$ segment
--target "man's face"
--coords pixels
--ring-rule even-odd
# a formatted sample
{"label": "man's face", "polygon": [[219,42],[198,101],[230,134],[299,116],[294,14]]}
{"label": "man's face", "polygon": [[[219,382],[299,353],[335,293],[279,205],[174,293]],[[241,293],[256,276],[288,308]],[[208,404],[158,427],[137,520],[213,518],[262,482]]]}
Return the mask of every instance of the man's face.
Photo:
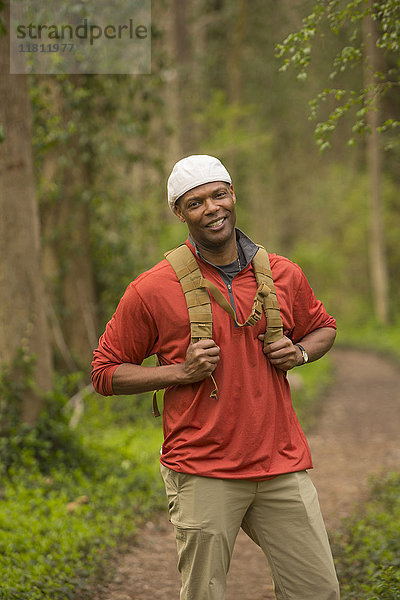
{"label": "man's face", "polygon": [[175,211],[181,221],[187,224],[190,234],[199,246],[211,249],[224,246],[234,235],[234,231],[236,220],[235,204],[236,200],[232,185],[222,182],[212,182],[197,187],[185,193],[177,202],[175,206]]}

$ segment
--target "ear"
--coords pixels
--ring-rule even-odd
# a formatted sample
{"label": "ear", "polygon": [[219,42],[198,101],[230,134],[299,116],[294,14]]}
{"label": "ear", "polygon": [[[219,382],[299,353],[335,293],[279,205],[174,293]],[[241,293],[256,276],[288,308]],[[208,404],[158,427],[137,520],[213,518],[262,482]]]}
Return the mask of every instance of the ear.
{"label": "ear", "polygon": [[234,185],[230,184],[230,191],[233,199],[233,203],[236,204],[236,198],[233,186]]}
{"label": "ear", "polygon": [[181,209],[178,203],[176,203],[174,207],[174,211],[182,223],[186,223],[185,218]]}

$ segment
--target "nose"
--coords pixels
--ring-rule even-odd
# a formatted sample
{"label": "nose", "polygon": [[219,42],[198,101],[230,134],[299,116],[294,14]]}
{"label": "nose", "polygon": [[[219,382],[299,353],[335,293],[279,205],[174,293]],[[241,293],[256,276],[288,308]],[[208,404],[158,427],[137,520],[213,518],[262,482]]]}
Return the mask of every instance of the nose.
{"label": "nose", "polygon": [[205,212],[206,214],[211,213],[213,213],[218,210],[219,207],[216,201],[212,197],[208,197],[205,202]]}

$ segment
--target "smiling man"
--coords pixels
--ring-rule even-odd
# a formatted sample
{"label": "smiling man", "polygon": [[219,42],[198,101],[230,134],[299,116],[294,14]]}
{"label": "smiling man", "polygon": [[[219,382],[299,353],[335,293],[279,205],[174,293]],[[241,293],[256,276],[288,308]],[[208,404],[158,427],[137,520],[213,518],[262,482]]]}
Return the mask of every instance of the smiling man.
{"label": "smiling man", "polygon": [[[229,173],[218,159],[203,154],[186,157],[175,164],[168,181],[168,200],[170,208],[187,227],[190,235],[184,244],[129,285],[94,353],[92,381],[100,394],[133,394],[165,388],[163,411],[164,440],[160,462],[168,498],[170,519],[175,529],[182,581],[181,600],[224,600],[227,574],[236,537],[241,527],[263,550],[271,567],[277,600],[338,600],[339,591],[331,553],[314,486],[307,472],[312,466],[309,448],[292,406],[286,371],[322,357],[334,343],[336,323],[316,298],[300,268],[284,257],[266,253],[236,227],[236,198]],[[156,353],[161,367],[142,367],[143,359]]]}

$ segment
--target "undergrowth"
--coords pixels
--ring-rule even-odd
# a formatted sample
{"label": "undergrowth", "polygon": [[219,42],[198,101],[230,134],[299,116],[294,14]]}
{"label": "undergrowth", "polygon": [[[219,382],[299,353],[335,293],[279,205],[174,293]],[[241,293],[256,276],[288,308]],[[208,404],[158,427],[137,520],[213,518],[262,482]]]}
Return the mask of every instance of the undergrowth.
{"label": "undergrowth", "polygon": [[[400,473],[389,473],[384,478],[374,481],[371,485],[371,500],[363,508],[362,516],[357,515],[343,521],[339,530],[332,534],[335,562],[341,587],[341,600],[400,600]],[[333,371],[329,356],[315,363],[293,370],[295,375],[302,375],[300,385],[293,385],[293,403],[304,430],[310,431],[316,421],[326,391],[333,379]],[[385,327],[372,323],[368,323],[362,328],[340,328],[338,338],[339,345],[380,353],[398,362],[400,361],[400,326]]]}
{"label": "undergrowth", "polygon": [[339,324],[338,333],[336,344],[348,347],[379,353],[390,357],[400,363],[400,322],[398,321],[386,326],[371,320],[356,328],[352,327],[351,324]]}
{"label": "undergrowth", "polygon": [[[158,467],[159,450],[162,440],[161,423],[150,418],[150,396],[103,398],[93,394],[86,397],[84,416],[76,429],[70,429],[67,401],[79,384],[79,376],[59,380],[36,426],[31,428],[20,424],[19,407],[24,390],[29,384],[33,361],[25,360],[25,377],[18,382],[4,370],[0,376],[0,433],[0,600],[71,600],[77,596],[90,598],[90,581],[109,560],[117,546],[130,538],[141,521],[151,516],[154,509],[165,507],[165,495]],[[400,600],[399,550],[400,510],[400,475],[395,474],[373,487],[373,500],[367,505],[363,519],[347,521],[334,539],[334,552],[340,579],[343,584],[343,600]],[[294,370],[293,401],[301,424],[307,432],[314,425],[326,391],[333,379],[333,369],[329,357]]]}
{"label": "undergrowth", "polygon": [[292,397],[292,401],[298,418],[304,431],[309,432],[316,423],[320,411],[323,406],[325,397],[330,386],[334,380],[333,365],[328,355],[317,361],[309,364],[298,367],[289,372],[289,380],[291,383]]}
{"label": "undergrowth", "polygon": [[[66,600],[74,598],[77,592],[85,589],[91,578],[119,544],[133,534],[138,523],[151,515],[152,511],[165,505],[165,497],[158,468],[158,459],[162,433],[159,424],[149,420],[138,421],[134,406],[135,398],[125,397],[124,421],[110,418],[113,402],[121,409],[121,398],[103,399],[93,395],[86,398],[87,411],[76,430],[70,429],[65,390],[71,386],[71,381],[64,380],[47,400],[45,408],[35,428],[18,424],[18,390],[8,383],[7,375],[2,373],[2,392],[8,395],[8,406],[13,406],[6,413],[0,437],[2,461],[0,479],[0,600]],[[127,418],[130,406],[132,410],[131,419]]]}
{"label": "undergrowth", "polygon": [[374,480],[371,491],[371,499],[363,508],[362,516],[353,517],[343,521],[341,529],[333,535],[333,548],[338,575],[342,588],[342,600],[400,600],[400,473],[390,473],[380,480]]}
{"label": "undergrowth", "polygon": [[[361,518],[357,515],[342,522],[341,529],[333,535],[333,546],[336,566],[342,589],[342,600],[400,600],[400,472],[394,472],[374,481],[371,488],[371,500],[364,506]],[[400,362],[400,322],[386,326],[370,321],[361,327],[339,327],[338,344],[366,351],[377,352],[398,363]]]}

